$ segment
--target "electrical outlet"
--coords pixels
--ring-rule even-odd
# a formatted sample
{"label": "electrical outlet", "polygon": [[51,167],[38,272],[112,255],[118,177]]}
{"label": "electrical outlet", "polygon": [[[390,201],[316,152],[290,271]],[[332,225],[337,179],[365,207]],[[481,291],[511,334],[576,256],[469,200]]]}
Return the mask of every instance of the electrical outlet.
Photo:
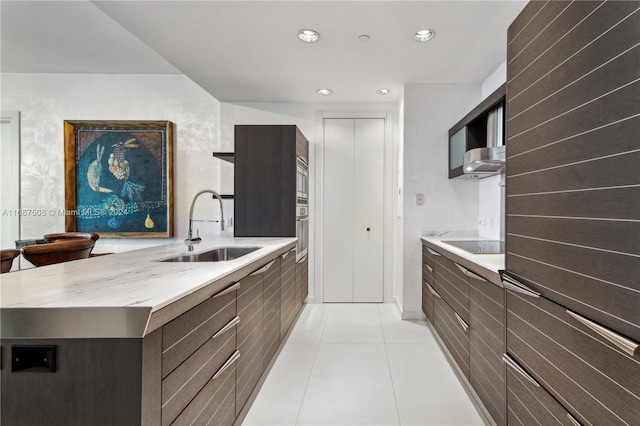
{"label": "electrical outlet", "polygon": [[424,194],[416,194],[416,204],[417,206],[421,206],[424,205]]}

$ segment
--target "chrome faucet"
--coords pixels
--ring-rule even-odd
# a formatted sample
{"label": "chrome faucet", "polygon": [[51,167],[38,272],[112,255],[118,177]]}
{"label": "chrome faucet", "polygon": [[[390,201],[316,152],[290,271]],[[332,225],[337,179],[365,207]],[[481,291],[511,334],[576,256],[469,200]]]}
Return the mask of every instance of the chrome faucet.
{"label": "chrome faucet", "polygon": [[202,190],[195,195],[190,208],[189,215],[188,232],[187,239],[185,239],[185,243],[189,252],[193,251],[193,245],[199,243],[201,239],[198,234],[195,238],[192,235],[192,230],[193,214],[195,203],[199,196],[205,193],[209,193],[218,199],[220,205],[221,217],[221,230],[224,231],[224,217],[222,199],[220,195],[216,192],[212,190]]}

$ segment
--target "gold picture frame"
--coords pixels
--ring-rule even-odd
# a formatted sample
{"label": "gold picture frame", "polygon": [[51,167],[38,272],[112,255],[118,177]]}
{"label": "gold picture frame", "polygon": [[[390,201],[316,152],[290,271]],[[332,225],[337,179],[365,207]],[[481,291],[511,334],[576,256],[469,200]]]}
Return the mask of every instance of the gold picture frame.
{"label": "gold picture frame", "polygon": [[169,121],[97,121],[65,120],[64,125],[65,169],[65,228],[67,232],[93,232],[107,238],[169,238],[173,236],[173,123]]}

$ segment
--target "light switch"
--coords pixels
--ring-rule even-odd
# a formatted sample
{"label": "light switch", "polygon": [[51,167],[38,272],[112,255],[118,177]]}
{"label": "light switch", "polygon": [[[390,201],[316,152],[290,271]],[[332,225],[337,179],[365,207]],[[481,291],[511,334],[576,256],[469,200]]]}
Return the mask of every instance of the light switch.
{"label": "light switch", "polygon": [[421,206],[424,205],[424,194],[416,194],[416,204],[417,206]]}

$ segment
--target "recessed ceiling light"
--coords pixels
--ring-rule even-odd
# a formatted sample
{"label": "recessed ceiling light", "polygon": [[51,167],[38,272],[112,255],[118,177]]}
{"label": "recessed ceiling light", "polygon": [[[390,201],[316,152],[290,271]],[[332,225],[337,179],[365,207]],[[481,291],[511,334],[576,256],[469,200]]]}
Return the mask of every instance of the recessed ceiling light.
{"label": "recessed ceiling light", "polygon": [[358,37],[360,41],[368,41],[370,38],[370,36],[366,34],[363,34]]}
{"label": "recessed ceiling light", "polygon": [[413,39],[418,42],[425,42],[431,40],[435,35],[435,31],[431,29],[424,29],[418,31],[413,35]]}
{"label": "recessed ceiling light", "polygon": [[319,38],[319,33],[313,30],[309,29],[303,29],[298,32],[298,36],[301,41],[308,43],[312,43],[316,42]]}
{"label": "recessed ceiling light", "polygon": [[315,92],[318,92],[316,93],[322,96],[328,96],[332,94],[332,90],[328,89],[324,88],[326,89],[319,89]]}
{"label": "recessed ceiling light", "polygon": [[378,89],[376,93],[380,95],[387,95],[391,94],[392,91],[389,89]]}

